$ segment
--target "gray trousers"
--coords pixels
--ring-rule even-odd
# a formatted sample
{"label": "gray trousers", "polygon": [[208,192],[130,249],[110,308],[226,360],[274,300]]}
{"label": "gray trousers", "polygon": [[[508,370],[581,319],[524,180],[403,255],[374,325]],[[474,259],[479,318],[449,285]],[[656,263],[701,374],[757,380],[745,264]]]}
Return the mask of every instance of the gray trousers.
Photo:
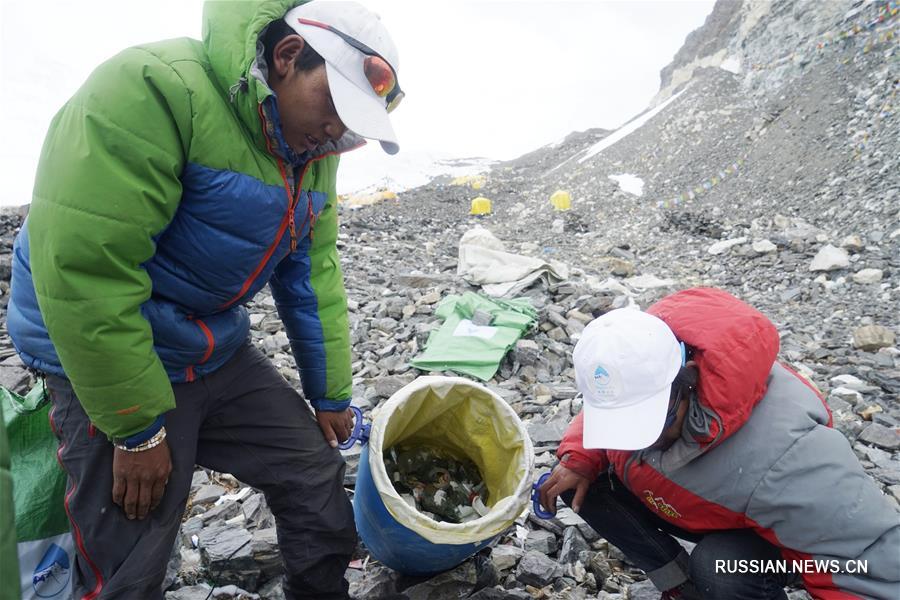
{"label": "gray trousers", "polygon": [[49,375],[46,382],[52,398],[51,423],[60,442],[59,458],[68,476],[66,507],[78,553],[74,570],[75,598],[87,600],[162,600],[162,582],[186,505],[195,464],[236,476],[239,480],[263,491],[276,520],[278,540],[285,568],[285,592],[287,598],[347,599],[347,584],[343,577],[357,540],[351,505],[343,488],[344,462],[339,451],[328,446],[312,412],[297,392],[288,385],[266,357],[248,342],[220,370],[191,383],[173,384],[177,407],[166,415],[167,441],[171,451],[173,467],[161,504],[143,520],[127,520],[122,509],[111,501],[113,447],[103,433],[93,428],[67,380]]}

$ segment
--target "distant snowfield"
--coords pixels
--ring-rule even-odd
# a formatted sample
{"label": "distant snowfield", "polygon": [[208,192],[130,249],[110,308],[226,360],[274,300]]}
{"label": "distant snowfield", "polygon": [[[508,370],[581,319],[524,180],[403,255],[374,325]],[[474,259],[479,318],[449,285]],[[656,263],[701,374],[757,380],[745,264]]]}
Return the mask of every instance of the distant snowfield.
{"label": "distant snowfield", "polygon": [[617,182],[620,188],[624,191],[639,197],[643,195],[644,181],[635,175],[631,174],[622,174],[620,175],[609,175],[608,178]]}
{"label": "distant snowfield", "polygon": [[337,180],[337,190],[339,194],[348,195],[366,194],[383,189],[397,193],[427,184],[438,176],[445,175],[454,177],[487,172],[496,161],[484,158],[456,159],[432,153],[411,151],[399,153],[393,156],[385,154],[378,143],[369,142],[365,147],[342,155]]}

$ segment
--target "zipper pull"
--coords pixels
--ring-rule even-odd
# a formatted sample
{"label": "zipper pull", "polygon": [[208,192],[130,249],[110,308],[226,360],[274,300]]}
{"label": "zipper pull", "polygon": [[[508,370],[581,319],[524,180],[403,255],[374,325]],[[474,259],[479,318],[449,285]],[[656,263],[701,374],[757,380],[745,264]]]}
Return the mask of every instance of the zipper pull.
{"label": "zipper pull", "polygon": [[290,247],[290,251],[293,252],[297,249],[297,240],[295,226],[295,218],[294,216],[295,208],[292,204],[289,209],[290,212],[289,217],[289,225],[291,240]]}
{"label": "zipper pull", "polygon": [[316,216],[314,212],[312,203],[311,192],[307,192],[308,204],[307,211],[308,209],[308,215],[307,220],[309,223],[309,230],[308,234],[311,242],[313,241],[314,237],[314,227],[316,219]]}

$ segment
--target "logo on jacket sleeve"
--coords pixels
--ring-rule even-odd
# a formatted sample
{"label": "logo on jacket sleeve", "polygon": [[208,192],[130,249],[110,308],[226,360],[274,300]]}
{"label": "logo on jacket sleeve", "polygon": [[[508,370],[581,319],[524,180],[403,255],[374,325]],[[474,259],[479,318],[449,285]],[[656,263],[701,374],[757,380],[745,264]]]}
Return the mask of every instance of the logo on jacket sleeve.
{"label": "logo on jacket sleeve", "polygon": [[644,491],[645,499],[648,505],[649,505],[658,512],[670,518],[674,519],[681,518],[682,515],[670,504],[661,496],[654,496],[654,493],[649,489]]}

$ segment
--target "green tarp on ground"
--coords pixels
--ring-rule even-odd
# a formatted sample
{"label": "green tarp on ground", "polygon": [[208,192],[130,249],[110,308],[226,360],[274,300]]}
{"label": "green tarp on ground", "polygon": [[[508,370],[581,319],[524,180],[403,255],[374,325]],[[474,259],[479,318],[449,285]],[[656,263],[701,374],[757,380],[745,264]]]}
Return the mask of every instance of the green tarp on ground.
{"label": "green tarp on ground", "polygon": [[[430,335],[423,353],[411,361],[411,366],[428,371],[449,370],[487,381],[495,374],[505,354],[516,342],[537,320],[537,312],[527,298],[508,300],[490,299],[468,291],[461,296],[451,295],[443,299],[434,313],[444,320],[444,324]],[[485,314],[490,315],[490,325],[477,324]]]}

